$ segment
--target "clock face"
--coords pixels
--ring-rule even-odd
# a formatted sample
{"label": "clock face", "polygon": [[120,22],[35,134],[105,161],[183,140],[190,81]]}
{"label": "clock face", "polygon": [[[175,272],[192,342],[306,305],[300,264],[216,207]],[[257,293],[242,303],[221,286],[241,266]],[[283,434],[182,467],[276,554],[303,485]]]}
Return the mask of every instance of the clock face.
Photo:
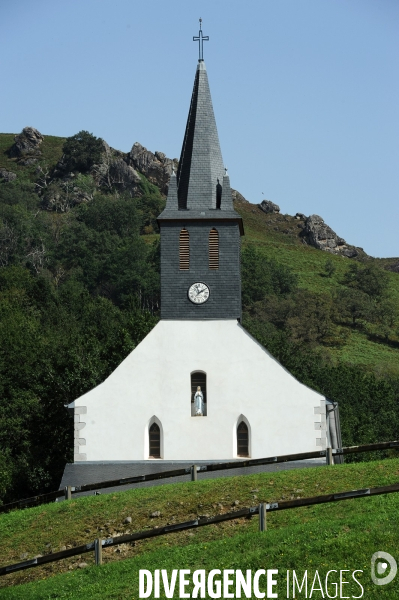
{"label": "clock face", "polygon": [[205,303],[208,299],[210,294],[210,290],[206,284],[198,282],[191,285],[188,291],[188,296],[191,302],[195,304],[201,304]]}

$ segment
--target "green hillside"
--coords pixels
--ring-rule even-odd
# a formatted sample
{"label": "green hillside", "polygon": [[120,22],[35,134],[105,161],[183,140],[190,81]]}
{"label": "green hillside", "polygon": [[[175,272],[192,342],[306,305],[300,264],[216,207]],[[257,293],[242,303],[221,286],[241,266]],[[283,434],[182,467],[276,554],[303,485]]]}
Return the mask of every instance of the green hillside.
{"label": "green hillside", "polygon": [[[63,406],[102,382],[139,343],[159,319],[160,297],[158,216],[164,206],[167,159],[155,156],[152,170],[129,154],[116,151],[85,131],[67,139],[41,135],[31,129],[31,138],[21,135],[26,149],[14,145],[14,134],[0,134],[0,503],[57,488],[66,462],[72,460],[72,424]],[[388,269],[397,259],[375,260],[360,251],[356,259],[332,255],[304,244],[303,220],[286,215],[263,213],[257,206],[238,199],[234,205],[243,217],[245,232],[242,253],[243,326],[301,381],[339,403],[344,445],[399,439],[399,274]]]}
{"label": "green hillside", "polygon": [[[289,215],[265,214],[255,205],[244,203],[236,203],[235,207],[244,220],[245,228],[244,248],[248,245],[254,245],[262,255],[269,259],[273,259],[292,270],[298,277],[298,286],[317,294],[333,295],[342,289],[341,282],[348,267],[353,259],[326,253],[303,243],[300,233],[300,221]],[[353,328],[349,326],[345,328],[344,344],[326,344],[333,360],[337,360],[373,371],[378,374],[389,373],[399,374],[399,322],[395,321],[394,333],[389,341],[378,337],[378,330],[375,326]],[[385,271],[388,281],[388,296],[399,309],[399,274],[389,271]],[[335,272],[328,278],[325,273],[325,265],[329,259],[335,267]],[[370,257],[364,257],[362,264],[377,264],[381,262]],[[392,259],[385,263],[389,265]]]}
{"label": "green hillside", "polygon": [[[396,582],[378,589],[370,582],[370,559],[373,553],[382,549],[396,557],[399,538],[399,498],[397,494],[385,496],[355,499],[328,505],[294,509],[268,515],[267,532],[258,534],[258,518],[240,520],[173,534],[155,539],[104,550],[104,566],[94,567],[92,553],[0,578],[0,597],[5,599],[82,598],[138,598],[138,569],[176,569],[248,569],[272,568],[279,569],[280,593],[284,592],[285,571],[293,568],[301,579],[306,568],[312,575],[317,568],[322,580],[329,569],[363,570],[358,579],[366,590],[365,598],[399,598]],[[195,518],[202,514],[212,515],[230,511],[235,506],[251,506],[258,503],[390,484],[398,482],[399,462],[398,458],[385,461],[249,475],[139,489],[37,507],[0,516],[0,530],[2,541],[2,565],[58,550],[64,546],[87,543],[99,536],[116,535]],[[358,596],[361,590],[353,583],[345,589]],[[161,516],[155,519],[149,515],[160,510]],[[124,524],[126,516],[132,516],[132,524]],[[83,569],[78,566],[83,562],[89,565]]]}

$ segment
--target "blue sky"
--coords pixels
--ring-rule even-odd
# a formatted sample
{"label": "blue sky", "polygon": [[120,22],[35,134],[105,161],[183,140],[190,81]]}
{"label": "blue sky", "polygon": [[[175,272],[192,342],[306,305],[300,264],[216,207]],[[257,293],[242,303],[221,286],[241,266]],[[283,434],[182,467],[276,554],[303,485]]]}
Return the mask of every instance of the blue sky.
{"label": "blue sky", "polygon": [[180,0],[144,2],[136,0],[2,0],[0,7],[0,31],[2,87],[0,98],[0,132],[18,132],[29,124],[46,135],[70,136],[85,128],[114,147],[127,152],[136,140],[152,151],[159,150],[179,158],[199,50],[191,37],[198,34],[198,18],[202,16],[204,34],[211,37],[204,50],[224,161],[229,170],[232,185],[254,204],[266,198],[280,205],[282,213],[319,214],[340,236],[375,256],[399,256],[399,77],[399,2],[393,0]]}

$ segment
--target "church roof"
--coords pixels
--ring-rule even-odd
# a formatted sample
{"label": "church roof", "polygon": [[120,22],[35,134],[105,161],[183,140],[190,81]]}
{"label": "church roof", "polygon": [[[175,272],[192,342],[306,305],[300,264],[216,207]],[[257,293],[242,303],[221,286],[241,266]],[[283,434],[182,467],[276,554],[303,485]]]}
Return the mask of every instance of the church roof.
{"label": "church roof", "polygon": [[234,211],[229,179],[224,167],[209,86],[205,63],[201,58],[198,62],[186,128],[181,153],[177,175],[172,174],[170,181],[167,204],[159,219],[213,219],[222,220],[229,219],[241,220],[240,216]]}

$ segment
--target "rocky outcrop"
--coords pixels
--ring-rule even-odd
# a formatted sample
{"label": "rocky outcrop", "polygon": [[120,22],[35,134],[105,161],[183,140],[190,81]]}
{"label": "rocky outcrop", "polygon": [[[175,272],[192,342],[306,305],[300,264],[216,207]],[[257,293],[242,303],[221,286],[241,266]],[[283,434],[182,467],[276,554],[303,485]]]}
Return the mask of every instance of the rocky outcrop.
{"label": "rocky outcrop", "polygon": [[121,191],[128,190],[134,195],[138,194],[140,187],[140,176],[132,166],[128,165],[122,153],[116,152],[105,153],[101,163],[93,166],[91,170],[91,174],[98,185],[105,187],[109,189],[115,188]]}
{"label": "rocky outcrop", "polygon": [[128,189],[135,186],[141,182],[140,177],[136,170],[131,166],[126,163],[122,158],[116,158],[111,162],[110,169],[110,174],[115,183],[118,184],[125,189]]}
{"label": "rocky outcrop", "polygon": [[268,200],[264,200],[257,206],[264,212],[268,214],[273,213],[279,213],[280,211],[280,207],[272,202]]}
{"label": "rocky outcrop", "polygon": [[16,179],[17,175],[13,172],[5,170],[7,169],[1,168],[0,169],[0,179],[1,179],[5,182],[10,182]]}
{"label": "rocky outcrop", "polygon": [[36,160],[32,157],[40,156],[41,154],[39,147],[45,137],[36,129],[32,127],[25,127],[22,132],[14,137],[14,143],[9,152],[9,156],[20,158],[27,157],[26,160],[22,161],[22,164],[32,164]]}
{"label": "rocky outcrop", "polygon": [[307,243],[319,249],[335,254],[340,254],[352,258],[358,255],[358,251],[352,246],[347,245],[346,241],[335,233],[324,221],[319,215],[311,215],[306,219],[303,231],[303,236]]}
{"label": "rocky outcrop", "polygon": [[158,186],[163,194],[167,194],[169,181],[173,167],[177,172],[178,163],[178,159],[168,159],[164,153],[157,151],[153,153],[149,151],[136,141],[127,157],[127,164],[143,174],[150,182]]}

